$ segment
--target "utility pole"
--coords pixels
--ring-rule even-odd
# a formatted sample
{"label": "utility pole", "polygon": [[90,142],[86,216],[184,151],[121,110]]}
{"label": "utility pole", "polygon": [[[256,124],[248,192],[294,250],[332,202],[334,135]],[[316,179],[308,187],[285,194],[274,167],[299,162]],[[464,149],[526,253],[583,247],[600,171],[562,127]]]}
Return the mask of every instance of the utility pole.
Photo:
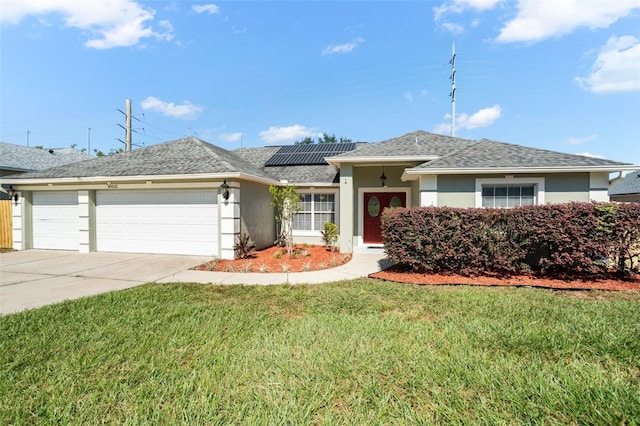
{"label": "utility pole", "polygon": [[450,92],[451,100],[451,136],[455,138],[455,93],[456,89],[455,82],[455,77],[456,73],[455,62],[456,55],[455,50],[455,40],[452,45],[452,56],[450,61],[451,67],[451,74],[450,78],[452,82],[451,85],[451,94]]}
{"label": "utility pole", "polygon": [[131,112],[131,99],[126,98],[126,124],[125,147],[125,151],[127,152],[131,151],[132,135]]}
{"label": "utility pole", "polygon": [[27,128],[26,135],[26,146],[29,147],[29,138],[30,132]]}
{"label": "utility pole", "polygon": [[90,139],[91,129],[89,126],[88,131],[87,148],[87,152],[90,156],[91,154],[90,143]]}
{"label": "utility pole", "polygon": [[131,109],[131,99],[126,98],[126,105],[125,112],[118,109],[121,113],[125,115],[125,126],[117,125],[125,130],[125,141],[119,140],[125,144],[125,151],[127,152],[131,151],[132,141],[132,131],[131,120],[132,116]]}

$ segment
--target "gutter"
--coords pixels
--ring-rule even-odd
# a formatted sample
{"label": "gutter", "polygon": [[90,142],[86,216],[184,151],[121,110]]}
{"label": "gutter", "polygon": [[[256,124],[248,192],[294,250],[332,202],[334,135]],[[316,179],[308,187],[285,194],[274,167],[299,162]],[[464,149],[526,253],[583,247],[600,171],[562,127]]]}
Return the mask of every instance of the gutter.
{"label": "gutter", "polygon": [[155,182],[160,183],[192,181],[207,181],[214,180],[235,179],[258,183],[278,185],[278,181],[272,179],[264,178],[239,172],[232,173],[220,173],[164,175],[112,176],[82,177],[52,178],[42,178],[26,179],[17,177],[8,179],[4,178],[0,178],[0,183],[4,183],[19,186],[25,186],[46,185],[50,186],[102,184],[137,183],[144,183]]}

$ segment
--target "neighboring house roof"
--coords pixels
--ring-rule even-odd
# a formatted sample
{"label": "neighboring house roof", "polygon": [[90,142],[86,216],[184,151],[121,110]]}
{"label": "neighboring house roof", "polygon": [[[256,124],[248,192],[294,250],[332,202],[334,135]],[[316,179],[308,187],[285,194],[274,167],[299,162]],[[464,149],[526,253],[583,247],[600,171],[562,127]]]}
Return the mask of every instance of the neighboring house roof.
{"label": "neighboring house roof", "polygon": [[243,158],[227,150],[193,137],[188,137],[182,139],[138,149],[133,151],[116,154],[98,158],[87,161],[20,175],[17,179],[42,179],[104,177],[152,176],[218,174],[222,176],[227,175],[248,175],[264,180],[274,180],[256,166]]}
{"label": "neighboring house roof", "polygon": [[640,169],[627,174],[625,177],[612,184],[609,190],[609,195],[629,195],[640,194]]}
{"label": "neighboring house roof", "polygon": [[19,173],[45,169],[53,167],[92,159],[88,154],[70,148],[60,149],[44,149],[22,146],[8,143],[0,142],[0,169],[12,171]]}

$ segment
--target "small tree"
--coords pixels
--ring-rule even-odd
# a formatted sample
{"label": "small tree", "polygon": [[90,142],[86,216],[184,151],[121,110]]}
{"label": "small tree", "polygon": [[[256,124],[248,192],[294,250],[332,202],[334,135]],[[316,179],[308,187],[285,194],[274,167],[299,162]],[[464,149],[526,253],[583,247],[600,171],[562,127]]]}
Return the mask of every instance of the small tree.
{"label": "small tree", "polygon": [[335,248],[339,236],[338,233],[338,228],[336,224],[331,222],[325,222],[324,225],[324,229],[321,233],[323,242],[324,242],[326,247],[331,251],[336,251]]}
{"label": "small tree", "polygon": [[280,246],[286,246],[289,255],[293,254],[293,220],[295,216],[300,210],[300,195],[298,194],[295,186],[287,184],[281,187],[272,185],[268,188],[273,198],[271,205],[276,208],[276,220],[280,225],[277,242]]}

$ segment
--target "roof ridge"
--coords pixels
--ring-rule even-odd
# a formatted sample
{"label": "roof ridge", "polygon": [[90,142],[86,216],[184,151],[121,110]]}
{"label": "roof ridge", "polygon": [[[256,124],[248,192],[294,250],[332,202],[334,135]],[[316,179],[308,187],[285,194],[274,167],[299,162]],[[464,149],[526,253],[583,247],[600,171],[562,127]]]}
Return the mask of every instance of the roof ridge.
{"label": "roof ridge", "polygon": [[441,160],[443,160],[458,154],[463,150],[467,150],[474,147],[479,144],[489,141],[485,139],[477,140],[472,140],[468,139],[467,141],[473,142],[471,144],[465,147],[461,147],[448,153],[433,160],[429,160],[421,164],[437,164]]}

